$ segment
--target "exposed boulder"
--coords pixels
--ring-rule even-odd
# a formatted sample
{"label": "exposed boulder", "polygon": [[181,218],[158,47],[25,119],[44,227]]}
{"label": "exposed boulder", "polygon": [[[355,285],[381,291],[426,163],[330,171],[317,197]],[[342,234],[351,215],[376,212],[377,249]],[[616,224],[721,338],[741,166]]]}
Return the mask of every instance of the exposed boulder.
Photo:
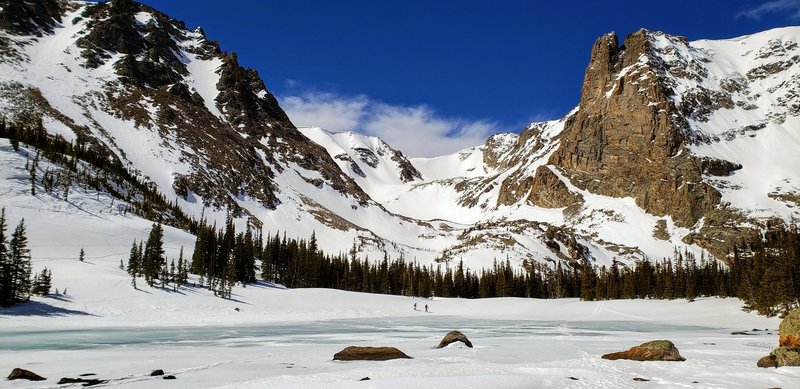
{"label": "exposed boulder", "polygon": [[334,355],[333,360],[349,361],[358,360],[381,361],[396,359],[412,359],[410,357],[395,347],[371,347],[349,346]]}
{"label": "exposed boulder", "polygon": [[46,378],[42,377],[35,373],[31,371],[24,369],[18,368],[14,368],[7,378],[9,380],[23,379],[33,381],[39,381],[46,380]]}
{"label": "exposed boulder", "polygon": [[763,368],[778,367],[777,362],[775,356],[771,355],[766,355],[768,356],[763,357],[757,362],[757,366]]}
{"label": "exposed boulder", "polygon": [[56,383],[59,385],[66,384],[81,383],[85,387],[97,385],[102,384],[107,382],[107,380],[96,379],[92,378],[89,379],[85,378],[77,378],[63,377]]}
{"label": "exposed boulder", "polygon": [[163,376],[165,374],[163,370],[162,369],[158,369],[151,372],[150,376]]}
{"label": "exposed boulder", "polygon": [[795,309],[786,316],[782,321],[779,327],[779,346],[781,347],[800,348],[800,309]]}
{"label": "exposed boulder", "polygon": [[459,331],[453,330],[446,334],[437,346],[437,350],[443,348],[455,342],[460,342],[464,343],[467,347],[472,348],[473,346],[469,339],[465,335]]}
{"label": "exposed boulder", "polygon": [[626,351],[617,352],[603,355],[602,358],[612,360],[624,359],[640,361],[686,361],[680,354],[678,350],[672,342],[668,340],[655,340],[633,347]]}
{"label": "exposed boulder", "polygon": [[794,348],[780,347],[772,351],[770,355],[774,357],[777,367],[786,366],[800,366],[800,348]]}
{"label": "exposed boulder", "polygon": [[795,309],[786,316],[782,321],[779,327],[779,347],[775,349],[767,356],[763,357],[757,362],[757,366],[764,367],[800,366],[800,309]]}

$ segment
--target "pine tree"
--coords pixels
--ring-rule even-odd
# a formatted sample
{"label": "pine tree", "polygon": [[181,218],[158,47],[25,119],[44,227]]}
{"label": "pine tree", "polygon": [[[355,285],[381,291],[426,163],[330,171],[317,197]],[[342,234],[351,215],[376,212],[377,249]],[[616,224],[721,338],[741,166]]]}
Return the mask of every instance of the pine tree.
{"label": "pine tree", "polygon": [[5,208],[0,209],[0,306],[6,306],[13,303],[12,298],[13,294],[12,281],[12,266],[8,255],[6,231],[7,227],[5,217]]}
{"label": "pine tree", "polygon": [[178,285],[176,274],[176,267],[174,259],[171,262],[169,273],[169,279],[170,281],[173,285],[173,291],[177,291]]}
{"label": "pine tree", "polygon": [[30,251],[27,246],[28,242],[23,219],[19,223],[12,234],[9,244],[8,255],[9,256],[12,270],[11,291],[12,296],[11,301],[16,302],[26,301],[29,299],[31,290],[31,270],[32,264],[31,262]]}
{"label": "pine tree", "polygon": [[153,286],[157,278],[159,278],[159,273],[165,262],[163,244],[163,230],[160,223],[155,223],[152,228],[146,243],[142,259],[142,269],[145,275],[145,279],[149,286]]}

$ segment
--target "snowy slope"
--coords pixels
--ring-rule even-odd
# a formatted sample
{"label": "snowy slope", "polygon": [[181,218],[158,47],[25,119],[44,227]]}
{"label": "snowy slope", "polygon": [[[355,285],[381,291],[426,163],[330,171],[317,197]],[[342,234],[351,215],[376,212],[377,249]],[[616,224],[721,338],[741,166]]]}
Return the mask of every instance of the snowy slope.
{"label": "snowy slope", "polygon": [[[579,108],[559,120],[532,124],[517,134],[495,134],[481,146],[440,157],[408,159],[380,139],[351,132],[331,133],[319,128],[295,129],[255,73],[239,66],[234,54],[224,53],[198,29],[188,30],[183,24],[144,6],[137,9],[131,25],[149,45],[168,35],[167,42],[133,54],[101,48],[102,40],[89,44],[106,18],[107,5],[93,7],[91,3],[71,2],[50,33],[21,35],[0,31],[0,38],[9,42],[13,54],[0,58],[0,111],[7,119],[25,122],[41,117],[47,131],[69,140],[88,139],[109,150],[137,176],[154,184],[167,199],[175,202],[190,216],[222,223],[230,210],[241,211],[235,221],[239,230],[249,227],[304,238],[315,232],[322,248],[330,252],[345,252],[355,243],[363,256],[402,255],[427,263],[460,259],[476,270],[506,256],[516,265],[526,261],[588,261],[599,264],[671,256],[676,248],[700,254],[702,249],[685,238],[704,226],[678,227],[671,217],[646,214],[631,197],[616,198],[595,194],[571,183],[568,174],[547,163],[560,144],[561,131]],[[722,195],[722,203],[751,218],[797,218],[800,201],[798,114],[800,28],[790,27],[729,40],[689,42],[660,33],[648,33],[654,49],[652,57],[643,56],[635,66],[657,66],[676,93],[669,97],[686,112],[687,152],[740,164],[742,168],[727,176],[705,177]],[[533,201],[538,182],[540,172],[548,173],[580,202],[553,208]],[[157,67],[153,74],[138,75],[132,62]],[[571,243],[583,253],[577,257],[563,248]],[[561,249],[553,250],[553,238]]]}

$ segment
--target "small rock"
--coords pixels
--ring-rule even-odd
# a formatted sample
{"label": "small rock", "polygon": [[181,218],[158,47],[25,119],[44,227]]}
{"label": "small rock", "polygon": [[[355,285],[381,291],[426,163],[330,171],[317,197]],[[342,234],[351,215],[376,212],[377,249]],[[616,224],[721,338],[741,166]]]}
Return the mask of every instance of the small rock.
{"label": "small rock", "polygon": [[465,344],[467,347],[472,348],[473,346],[469,339],[465,335],[459,331],[453,330],[446,334],[437,346],[437,350],[445,347],[452,343],[459,341]]}
{"label": "small rock", "polygon": [[349,346],[334,355],[333,360],[349,361],[358,360],[382,361],[394,359],[411,359],[411,357],[394,347],[367,347]]}
{"label": "small rock", "polygon": [[743,335],[747,336],[754,335],[743,331],[734,331],[736,332],[732,332],[731,335]]}
{"label": "small rock", "polygon": [[94,376],[97,374],[93,373],[84,373],[86,374],[81,374],[78,376],[83,377],[90,376]]}
{"label": "small rock", "polygon": [[367,377],[362,378],[358,381],[366,381],[371,380],[370,377],[367,376]]}
{"label": "small rock", "polygon": [[233,309],[236,311],[238,312],[241,310],[237,307]]}
{"label": "small rock", "polygon": [[772,355],[768,355],[758,360],[757,365],[758,367],[765,368],[775,367],[776,368],[778,367],[777,364],[775,357]]}
{"label": "small rock", "polygon": [[634,377],[633,380],[636,381],[643,382],[647,382],[651,380],[639,377]]}
{"label": "small rock", "polygon": [[78,383],[82,383],[84,387],[92,386],[108,382],[105,380],[96,379],[92,378],[93,379],[78,378],[62,377],[57,383],[58,385],[67,384]]}
{"label": "small rock", "polygon": [[617,352],[603,355],[602,358],[612,360],[624,359],[640,361],[686,361],[680,354],[678,350],[670,340],[655,340],[633,347],[626,351]]}
{"label": "small rock", "polygon": [[572,380],[577,380],[575,381],[580,380],[576,377],[570,376],[571,377],[567,377]]}
{"label": "small rock", "polygon": [[164,380],[174,380],[177,378],[173,375],[166,375],[162,377]]}
{"label": "small rock", "polygon": [[165,374],[163,370],[162,369],[158,369],[151,372],[150,376],[163,376]]}
{"label": "small rock", "polygon": [[7,378],[9,380],[23,379],[33,381],[39,381],[46,380],[46,378],[42,377],[37,374],[25,369],[18,368],[14,368]]}

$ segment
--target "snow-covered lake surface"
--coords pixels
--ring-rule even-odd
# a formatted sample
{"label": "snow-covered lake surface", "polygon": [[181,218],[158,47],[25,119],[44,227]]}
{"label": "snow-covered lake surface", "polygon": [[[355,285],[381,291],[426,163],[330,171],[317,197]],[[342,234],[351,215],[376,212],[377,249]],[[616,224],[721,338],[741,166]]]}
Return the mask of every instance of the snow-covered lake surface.
{"label": "snow-covered lake surface", "polygon": [[[0,365],[7,371],[14,367],[28,368],[49,378],[41,383],[0,381],[0,387],[53,387],[58,378],[90,373],[111,381],[104,385],[138,388],[164,387],[419,388],[534,388],[563,387],[588,388],[677,387],[715,388],[796,387],[800,379],[799,368],[759,369],[754,363],[777,344],[776,328],[778,320],[746,314],[737,309],[738,300],[707,299],[691,303],[683,301],[632,301],[582,302],[575,300],[490,299],[482,300],[442,299],[426,300],[315,289],[291,290],[246,288],[251,294],[260,293],[264,299],[251,305],[227,301],[226,315],[236,303],[244,320],[228,319],[206,324],[165,318],[163,325],[148,321],[126,325],[126,318],[99,312],[80,314],[61,313],[47,317],[27,316],[32,309],[0,310]],[[600,355],[656,339],[671,339],[687,361],[671,362],[606,361]],[[332,362],[332,355],[348,345],[395,346],[415,359],[379,362]],[[276,315],[259,323],[246,315],[270,305],[288,309],[304,302],[329,305],[328,317],[319,320],[312,315]],[[456,328],[468,336],[476,348],[453,345],[444,349],[434,349],[443,335]],[[178,377],[174,382],[148,376],[156,368]],[[196,316],[220,316],[221,305]],[[730,335],[735,330],[749,330],[750,336]],[[383,315],[393,309],[404,311],[396,317]],[[431,314],[420,311],[427,302],[431,307]],[[646,382],[633,381],[634,376],[650,380]],[[420,312],[410,308],[417,301]]]}

